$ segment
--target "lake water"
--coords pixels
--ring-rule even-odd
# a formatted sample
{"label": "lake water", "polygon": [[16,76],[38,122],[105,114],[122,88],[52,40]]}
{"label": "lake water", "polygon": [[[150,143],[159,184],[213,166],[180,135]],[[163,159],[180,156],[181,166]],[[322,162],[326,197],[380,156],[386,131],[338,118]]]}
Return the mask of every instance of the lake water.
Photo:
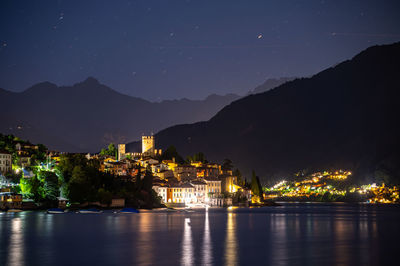
{"label": "lake water", "polygon": [[400,237],[400,206],[391,206],[332,204],[285,204],[279,207],[220,209],[197,210],[193,212],[170,212],[152,211],[135,214],[115,214],[111,213],[93,214],[80,214],[72,213],[57,215],[52,215],[42,212],[0,213],[0,265],[169,265],[338,265],[381,265],[396,264],[400,253],[399,245]]}

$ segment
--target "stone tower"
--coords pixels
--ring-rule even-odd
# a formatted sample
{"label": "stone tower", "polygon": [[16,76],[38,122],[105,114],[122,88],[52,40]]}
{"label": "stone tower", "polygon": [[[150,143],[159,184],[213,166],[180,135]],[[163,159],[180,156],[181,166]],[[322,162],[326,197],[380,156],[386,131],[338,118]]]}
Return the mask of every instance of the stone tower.
{"label": "stone tower", "polygon": [[145,155],[154,155],[155,151],[155,145],[154,136],[142,136],[142,154]]}
{"label": "stone tower", "polygon": [[124,144],[118,144],[118,160],[120,160],[124,158],[126,153],[126,145]]}

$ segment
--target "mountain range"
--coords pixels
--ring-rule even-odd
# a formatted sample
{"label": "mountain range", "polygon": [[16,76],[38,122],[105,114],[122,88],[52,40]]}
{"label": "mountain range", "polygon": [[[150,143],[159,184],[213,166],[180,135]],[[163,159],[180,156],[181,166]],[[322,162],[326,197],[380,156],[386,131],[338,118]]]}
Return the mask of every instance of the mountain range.
{"label": "mountain range", "polygon": [[[173,100],[167,100],[160,102],[151,102],[143,99],[122,94],[100,83],[95,79],[90,77],[84,81],[71,86],[60,86],[47,82],[37,84],[22,92],[12,92],[0,88],[0,105],[2,110],[0,114],[0,132],[4,134],[12,134],[35,143],[44,143],[51,149],[72,152],[96,152],[111,142],[118,143],[123,143],[137,139],[143,134],[150,134],[172,125],[184,123],[190,123],[208,120],[227,104],[242,97],[235,94],[229,94],[222,96],[214,94],[209,96],[203,100],[191,100],[187,99]],[[272,89],[268,85],[261,88],[265,90]]]}
{"label": "mountain range", "polygon": [[331,169],[346,169],[354,171],[354,175],[358,180],[365,179],[372,180],[378,175],[384,178],[388,176],[400,177],[400,137],[399,122],[400,106],[398,102],[400,94],[400,43],[370,47],[353,58],[321,72],[309,78],[295,79],[266,92],[250,95],[230,103],[208,121],[174,126],[163,130],[155,135],[158,148],[164,149],[173,144],[184,157],[202,151],[210,161],[221,161],[227,157],[248,176],[252,169],[265,180],[277,180],[300,171]]}
{"label": "mountain range", "polygon": [[0,105],[2,109],[0,116],[0,133],[13,134],[36,143],[44,143],[50,148],[62,151],[81,152],[94,152],[107,145],[111,142],[122,143],[139,138],[143,133],[147,134],[178,123],[186,123],[207,120],[224,106],[241,97],[234,94],[228,94],[224,96],[212,95],[203,100],[190,100],[186,99],[157,102],[150,102],[140,98],[128,96],[117,92],[106,86],[101,84],[95,78],[89,78],[72,86],[64,86],[60,87],[48,82],[39,83],[24,91],[19,93],[12,92],[0,89]]}

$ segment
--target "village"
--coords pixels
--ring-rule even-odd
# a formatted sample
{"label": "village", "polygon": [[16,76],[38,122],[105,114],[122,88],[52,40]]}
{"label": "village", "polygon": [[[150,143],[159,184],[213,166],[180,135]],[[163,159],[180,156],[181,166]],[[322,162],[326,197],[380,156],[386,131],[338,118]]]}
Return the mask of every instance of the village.
{"label": "village", "polygon": [[[93,161],[97,171],[127,185],[143,183],[146,176],[151,176],[151,188],[156,194],[161,204],[171,208],[187,207],[196,208],[239,205],[244,206],[261,202],[262,189],[259,183],[259,192],[256,196],[251,192],[250,185],[235,174],[231,163],[228,159],[224,165],[208,162],[203,158],[194,156],[191,160],[183,161],[172,156],[165,158],[162,154],[161,149],[156,149],[154,136],[142,136],[142,152],[126,152],[126,144],[111,145],[97,154],[73,154],[47,150],[44,146],[40,146],[21,141],[13,142],[13,153],[4,149],[0,151],[0,174],[1,201],[3,207],[20,208],[27,205],[27,198],[36,198],[30,193],[23,190],[30,185],[23,185],[31,181],[42,172],[49,172],[57,174],[59,180],[64,180],[60,171],[62,161],[69,157],[77,155],[85,158],[88,164]],[[112,198],[107,204],[103,204],[99,201],[85,201],[85,205],[94,204],[103,207],[123,207],[127,204],[124,198],[112,194]],[[73,200],[69,199],[62,191],[62,186],[58,180],[58,189],[57,198],[59,202],[58,207],[68,207]]]}
{"label": "village", "polygon": [[153,182],[152,187],[161,199],[162,202],[168,206],[182,207],[229,206],[233,204],[234,193],[237,198],[245,199],[240,202],[247,206],[252,199],[251,189],[243,187],[238,184],[238,177],[233,175],[233,169],[223,169],[221,164],[198,161],[194,161],[182,163],[178,163],[174,157],[168,160],[160,160],[158,159],[162,153],[161,149],[156,149],[154,136],[142,136],[142,153],[134,153],[126,152],[126,148],[125,144],[118,144],[117,151],[117,156],[103,156],[99,155],[89,156],[101,160],[101,171],[108,172],[113,174],[122,178],[137,178],[139,175],[142,179],[146,169],[150,170],[153,176]]}

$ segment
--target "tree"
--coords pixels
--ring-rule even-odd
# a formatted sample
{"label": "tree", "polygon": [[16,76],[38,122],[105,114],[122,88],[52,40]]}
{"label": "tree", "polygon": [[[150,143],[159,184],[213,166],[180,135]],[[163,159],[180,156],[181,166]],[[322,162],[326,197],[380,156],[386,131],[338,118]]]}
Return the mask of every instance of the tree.
{"label": "tree", "polygon": [[101,155],[105,155],[114,156],[116,159],[118,155],[118,151],[114,144],[115,143],[111,143],[109,144],[107,149],[101,149],[100,154]]}
{"label": "tree", "polygon": [[40,202],[43,200],[43,196],[41,184],[40,180],[38,179],[36,175],[29,179],[30,183],[30,190],[31,198],[36,202]]}
{"label": "tree", "polygon": [[25,195],[26,197],[31,198],[32,196],[32,183],[31,178],[22,178],[21,177],[20,182],[21,193]]}
{"label": "tree", "polygon": [[100,188],[98,191],[98,196],[99,202],[103,204],[110,205],[112,201],[112,194],[111,192],[104,189],[105,188]]}
{"label": "tree", "polygon": [[233,168],[233,164],[231,160],[226,158],[226,159],[223,160],[222,169],[224,171],[231,171]]}
{"label": "tree", "polygon": [[87,181],[85,177],[85,173],[84,169],[80,166],[75,166],[73,170],[72,176],[70,181],[69,183],[68,198],[69,198],[71,202],[85,202],[89,193],[90,188],[89,187],[90,184]]}
{"label": "tree", "polygon": [[181,155],[180,156],[175,147],[176,146],[169,146],[162,154],[160,157],[160,160],[171,160],[176,159],[174,160],[178,163],[184,163],[184,161]]}
{"label": "tree", "polygon": [[206,163],[207,161],[205,157],[204,153],[200,152],[198,153],[197,153],[192,156],[188,156],[187,159],[187,160],[189,163],[194,162],[199,162]]}
{"label": "tree", "polygon": [[108,147],[108,151],[110,156],[114,156],[117,157],[118,151],[114,144],[115,143],[110,143]]}
{"label": "tree", "polygon": [[252,173],[251,190],[254,196],[255,195],[259,197],[262,197],[262,187],[258,176],[256,176],[255,172],[253,169]]}
{"label": "tree", "polygon": [[146,169],[145,175],[143,179],[143,189],[148,192],[151,193],[152,187],[153,176],[149,166]]}
{"label": "tree", "polygon": [[60,193],[59,186],[58,178],[54,172],[46,171],[43,175],[43,186],[44,196],[44,200],[49,201],[56,201]]}
{"label": "tree", "polygon": [[11,172],[7,173],[6,172],[5,176],[8,181],[14,184],[18,184],[19,183],[22,176],[22,172],[18,173]]}
{"label": "tree", "polygon": [[237,185],[242,186],[240,187],[245,187],[245,180],[243,178],[241,173],[239,169],[236,168],[233,172],[233,176],[236,176],[237,178]]}
{"label": "tree", "polygon": [[136,171],[138,171],[136,177],[136,189],[139,191],[141,188],[141,167],[142,166],[138,165],[134,167],[138,170]]}

